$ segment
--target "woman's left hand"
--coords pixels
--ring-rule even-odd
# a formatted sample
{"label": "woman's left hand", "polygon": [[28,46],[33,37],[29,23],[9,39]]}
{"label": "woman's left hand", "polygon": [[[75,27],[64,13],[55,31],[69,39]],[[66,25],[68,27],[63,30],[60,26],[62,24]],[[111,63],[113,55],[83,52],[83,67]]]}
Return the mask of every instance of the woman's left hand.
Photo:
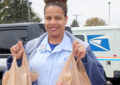
{"label": "woman's left hand", "polygon": [[75,57],[79,57],[80,59],[84,58],[86,54],[86,50],[85,46],[79,43],[79,41],[74,41],[73,44],[73,53]]}

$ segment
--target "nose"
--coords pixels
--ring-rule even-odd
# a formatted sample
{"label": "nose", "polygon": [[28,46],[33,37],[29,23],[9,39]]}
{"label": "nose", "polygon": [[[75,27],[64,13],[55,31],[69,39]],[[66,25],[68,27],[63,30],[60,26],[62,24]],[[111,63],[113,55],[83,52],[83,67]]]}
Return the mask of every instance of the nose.
{"label": "nose", "polygon": [[55,19],[51,19],[50,24],[55,24],[56,23]]}

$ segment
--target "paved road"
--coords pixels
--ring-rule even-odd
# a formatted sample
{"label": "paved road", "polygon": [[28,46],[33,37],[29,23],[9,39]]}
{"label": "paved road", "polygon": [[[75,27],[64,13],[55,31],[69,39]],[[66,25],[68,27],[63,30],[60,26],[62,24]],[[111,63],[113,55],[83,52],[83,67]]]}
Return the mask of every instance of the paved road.
{"label": "paved road", "polygon": [[0,81],[0,85],[2,85],[1,80]]}

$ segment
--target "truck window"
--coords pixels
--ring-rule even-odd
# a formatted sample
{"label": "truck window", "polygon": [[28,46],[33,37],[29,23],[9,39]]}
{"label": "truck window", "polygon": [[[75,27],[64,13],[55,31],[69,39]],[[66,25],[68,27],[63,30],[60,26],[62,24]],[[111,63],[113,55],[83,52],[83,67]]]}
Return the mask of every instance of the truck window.
{"label": "truck window", "polygon": [[10,53],[9,48],[13,46],[15,44],[20,40],[23,42],[24,45],[27,41],[28,39],[28,31],[26,30],[3,30],[1,31],[0,32],[0,53]]}
{"label": "truck window", "polygon": [[84,35],[75,35],[76,37],[84,41]]}

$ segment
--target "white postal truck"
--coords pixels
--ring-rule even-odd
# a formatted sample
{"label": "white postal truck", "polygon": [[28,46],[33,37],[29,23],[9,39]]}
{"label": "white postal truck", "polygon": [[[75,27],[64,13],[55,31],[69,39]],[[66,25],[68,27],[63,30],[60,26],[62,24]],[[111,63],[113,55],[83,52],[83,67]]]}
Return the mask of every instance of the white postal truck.
{"label": "white postal truck", "polygon": [[92,50],[95,54],[97,58],[103,66],[105,71],[105,75],[106,79],[110,81],[113,85],[120,85],[120,27],[118,26],[91,26],[89,27],[73,27],[72,29],[73,35],[74,35],[79,38],[86,42],[88,42],[91,47]]}

